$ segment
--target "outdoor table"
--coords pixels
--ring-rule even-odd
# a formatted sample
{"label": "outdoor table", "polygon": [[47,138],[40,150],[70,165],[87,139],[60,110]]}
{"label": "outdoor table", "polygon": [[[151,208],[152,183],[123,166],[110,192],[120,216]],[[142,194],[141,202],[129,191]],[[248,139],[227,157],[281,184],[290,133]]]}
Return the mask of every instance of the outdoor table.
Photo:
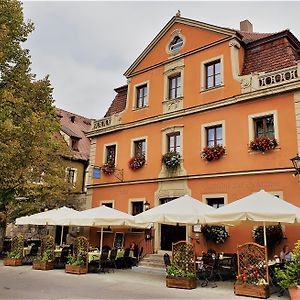
{"label": "outdoor table", "polygon": [[29,254],[31,249],[31,246],[27,246],[29,247],[24,247],[23,250],[23,256],[25,256]]}
{"label": "outdoor table", "polygon": [[61,257],[62,248],[58,249],[55,249],[54,252],[54,256],[58,258],[59,257]]}
{"label": "outdoor table", "polygon": [[90,263],[90,262],[95,260],[99,261],[100,260],[101,252],[97,251],[96,252],[94,251],[92,252],[88,252],[88,263]]}

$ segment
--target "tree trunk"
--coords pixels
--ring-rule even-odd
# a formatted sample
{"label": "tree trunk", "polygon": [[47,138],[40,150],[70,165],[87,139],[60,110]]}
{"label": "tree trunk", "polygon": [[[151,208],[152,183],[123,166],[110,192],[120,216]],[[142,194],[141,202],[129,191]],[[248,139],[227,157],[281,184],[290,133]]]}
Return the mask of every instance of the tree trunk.
{"label": "tree trunk", "polygon": [[6,235],[6,222],[2,220],[0,220],[0,256],[2,256],[3,245],[4,239]]}

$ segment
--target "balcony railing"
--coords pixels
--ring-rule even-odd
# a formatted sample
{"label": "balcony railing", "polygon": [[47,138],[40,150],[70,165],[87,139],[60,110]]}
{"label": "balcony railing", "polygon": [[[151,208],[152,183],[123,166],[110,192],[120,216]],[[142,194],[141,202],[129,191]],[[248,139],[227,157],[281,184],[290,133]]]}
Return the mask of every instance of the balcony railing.
{"label": "balcony railing", "polygon": [[92,124],[92,128],[91,131],[97,130],[110,127],[111,126],[117,125],[121,123],[121,118],[119,114],[116,114],[109,117],[106,117],[98,120],[94,120]]}

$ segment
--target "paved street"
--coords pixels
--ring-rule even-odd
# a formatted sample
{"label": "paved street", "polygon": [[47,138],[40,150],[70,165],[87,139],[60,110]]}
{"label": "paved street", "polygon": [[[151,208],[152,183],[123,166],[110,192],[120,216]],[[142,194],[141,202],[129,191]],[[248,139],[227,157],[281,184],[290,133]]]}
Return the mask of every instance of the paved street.
{"label": "paved street", "polygon": [[[0,298],[3,299],[227,299],[248,300],[253,298],[236,296],[233,293],[233,282],[217,282],[218,288],[206,287],[199,287],[193,290],[186,290],[165,288],[165,275],[157,272],[141,272],[136,269],[130,270],[118,270],[109,273],[78,275],[67,274],[62,270],[40,271],[31,269],[31,266],[9,267],[4,267],[0,260]],[[280,298],[275,294],[268,299],[277,299],[286,300],[290,298],[286,295]]]}

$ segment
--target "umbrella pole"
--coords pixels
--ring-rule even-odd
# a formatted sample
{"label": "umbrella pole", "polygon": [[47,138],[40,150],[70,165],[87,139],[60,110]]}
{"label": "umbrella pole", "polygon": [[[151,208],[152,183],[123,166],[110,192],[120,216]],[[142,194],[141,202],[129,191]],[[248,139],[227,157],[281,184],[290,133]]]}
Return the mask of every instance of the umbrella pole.
{"label": "umbrella pole", "polygon": [[264,221],[263,223],[263,227],[264,241],[264,245],[267,249],[267,245],[266,230],[266,226]]}
{"label": "umbrella pole", "polygon": [[61,234],[60,245],[62,245],[63,239],[63,238],[64,224],[63,226],[62,224]]}
{"label": "umbrella pole", "polygon": [[101,227],[100,238],[100,250],[99,248],[100,252],[102,251],[103,241],[103,226]]}

